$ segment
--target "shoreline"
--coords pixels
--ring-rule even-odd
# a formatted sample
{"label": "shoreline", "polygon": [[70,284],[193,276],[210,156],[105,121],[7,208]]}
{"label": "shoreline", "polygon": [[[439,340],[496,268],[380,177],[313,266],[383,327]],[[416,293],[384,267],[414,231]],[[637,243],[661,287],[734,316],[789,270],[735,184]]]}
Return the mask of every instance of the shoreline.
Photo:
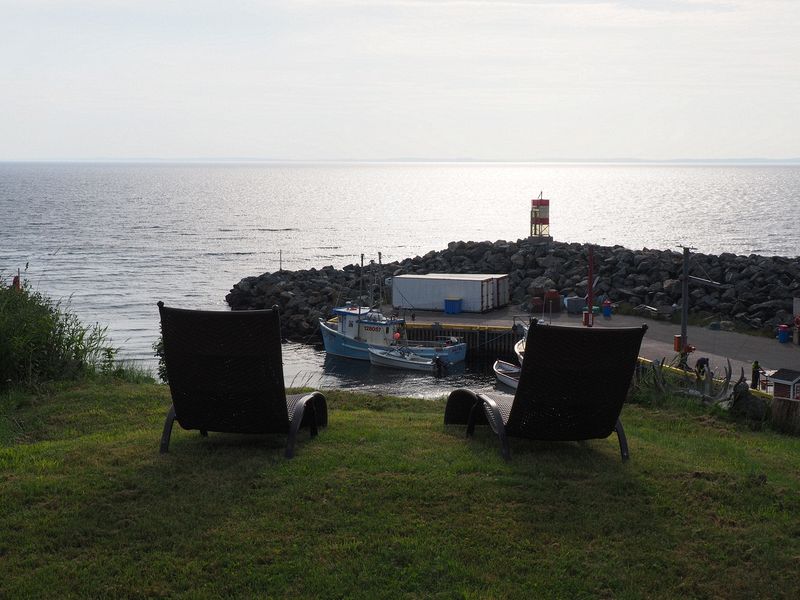
{"label": "shoreline", "polygon": [[[379,286],[375,281],[403,274],[451,273],[509,273],[510,305],[530,314],[534,299],[553,289],[563,296],[586,294],[588,265],[587,250],[589,245],[528,238],[515,241],[452,242],[444,249],[381,265],[364,266],[351,264],[337,270],[332,266],[294,271],[279,271],[242,278],[224,298],[233,310],[263,308],[277,305],[281,311],[281,325],[285,338],[304,342],[317,335],[319,317],[327,318],[334,307],[352,301],[364,303],[379,296]],[[793,320],[793,298],[800,298],[800,258],[723,253],[719,255],[691,254],[690,275],[719,282],[719,289],[696,285],[690,287],[690,315],[714,315],[726,325],[768,331]],[[595,258],[595,296],[631,308],[639,305],[676,307],[681,301],[682,253],[669,250],[632,250],[619,246],[592,245]],[[359,296],[362,279],[364,294]]]}

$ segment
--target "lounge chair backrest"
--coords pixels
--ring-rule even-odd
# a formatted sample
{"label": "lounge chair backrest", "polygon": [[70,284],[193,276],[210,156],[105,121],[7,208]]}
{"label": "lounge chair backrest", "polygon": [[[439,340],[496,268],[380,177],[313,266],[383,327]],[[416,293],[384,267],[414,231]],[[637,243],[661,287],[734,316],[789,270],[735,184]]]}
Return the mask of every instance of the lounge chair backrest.
{"label": "lounge chair backrest", "polygon": [[232,311],[204,311],[169,308],[159,303],[166,369],[177,419],[182,428],[226,432],[254,433],[287,431],[289,424],[282,366],[279,314],[277,310]]}
{"label": "lounge chair backrest", "polygon": [[614,430],[629,388],[646,326],[630,328],[594,328],[557,326],[535,323],[529,328],[520,380],[506,426],[507,432],[544,440],[576,440],[608,437]]}

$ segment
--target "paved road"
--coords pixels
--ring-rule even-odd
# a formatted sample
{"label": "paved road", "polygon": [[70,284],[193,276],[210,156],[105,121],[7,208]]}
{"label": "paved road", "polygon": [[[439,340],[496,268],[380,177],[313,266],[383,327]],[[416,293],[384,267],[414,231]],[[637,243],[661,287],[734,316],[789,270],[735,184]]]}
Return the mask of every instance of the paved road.
{"label": "paved road", "polygon": [[[752,361],[757,360],[765,370],[788,368],[800,371],[800,346],[792,343],[780,343],[774,339],[724,331],[718,331],[696,326],[689,326],[687,331],[689,343],[697,348],[689,360],[691,366],[700,357],[709,357],[712,371],[722,374],[729,358],[734,370],[734,379],[738,377],[740,369],[744,369],[745,376],[750,379]],[[596,317],[594,326],[603,327],[635,326],[645,323],[649,326],[642,345],[641,355],[652,360],[666,358],[668,362],[674,358],[673,336],[680,333],[680,325],[636,316],[615,315],[610,318]],[[523,315],[517,308],[508,307],[484,314],[466,313],[451,315],[436,311],[416,311],[416,322],[458,323],[509,326],[515,315]],[[581,326],[581,317],[576,315],[559,314],[552,317],[553,324]],[[411,312],[406,311],[406,319]],[[386,307],[390,312],[392,307]]]}

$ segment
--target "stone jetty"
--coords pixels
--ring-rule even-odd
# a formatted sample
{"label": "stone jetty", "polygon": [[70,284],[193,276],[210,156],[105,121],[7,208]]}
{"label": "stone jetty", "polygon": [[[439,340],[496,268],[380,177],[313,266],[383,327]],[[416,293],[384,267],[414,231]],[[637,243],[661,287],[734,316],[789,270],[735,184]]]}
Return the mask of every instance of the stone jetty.
{"label": "stone jetty", "polygon": [[[585,295],[587,288],[587,245],[529,238],[515,241],[451,242],[446,249],[382,265],[382,277],[406,274],[447,273],[508,273],[512,304],[520,304],[523,311],[530,310],[534,298],[553,288],[563,295]],[[781,323],[791,323],[793,297],[800,297],[800,258],[770,257],[755,255],[744,256],[727,253],[717,255],[691,254],[690,275],[721,282],[721,288],[691,285],[690,313],[716,315],[719,319],[755,329],[771,330]],[[348,265],[341,269],[328,266],[317,269],[278,272],[246,277],[236,284],[225,299],[232,309],[256,309],[278,305],[281,310],[282,330],[287,339],[316,342],[319,316],[328,317],[331,309],[348,301],[358,302],[363,288],[362,302],[378,298],[378,266],[364,266],[364,278],[359,265]],[[600,277],[594,293],[633,307],[642,304],[654,307],[680,305],[681,298],[682,253],[676,250],[632,249],[593,245],[596,275]]]}

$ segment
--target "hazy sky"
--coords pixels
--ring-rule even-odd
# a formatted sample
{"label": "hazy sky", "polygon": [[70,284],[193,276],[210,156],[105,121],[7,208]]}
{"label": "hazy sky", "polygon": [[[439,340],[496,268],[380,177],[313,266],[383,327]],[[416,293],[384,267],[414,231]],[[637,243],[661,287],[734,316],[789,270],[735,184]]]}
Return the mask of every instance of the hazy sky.
{"label": "hazy sky", "polygon": [[248,157],[295,160],[420,158],[507,160],[562,158],[800,158],[800,0],[394,0],[219,1],[189,0],[0,0],[0,160]]}

